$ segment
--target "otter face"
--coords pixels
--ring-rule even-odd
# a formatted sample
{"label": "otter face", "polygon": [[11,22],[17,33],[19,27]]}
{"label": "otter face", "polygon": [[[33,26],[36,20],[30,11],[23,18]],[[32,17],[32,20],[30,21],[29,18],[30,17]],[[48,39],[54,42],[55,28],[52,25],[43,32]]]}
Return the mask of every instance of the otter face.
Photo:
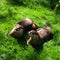
{"label": "otter face", "polygon": [[40,45],[40,39],[38,34],[36,30],[31,30],[30,32],[29,30],[29,35],[30,37],[27,41],[27,46],[30,42],[31,45]]}
{"label": "otter face", "polygon": [[32,30],[28,32],[29,36],[31,36],[31,37],[37,34],[35,30]]}
{"label": "otter face", "polygon": [[18,24],[14,26],[14,27],[8,35],[9,36],[18,37],[18,38],[22,36],[23,34],[23,27],[20,25]]}

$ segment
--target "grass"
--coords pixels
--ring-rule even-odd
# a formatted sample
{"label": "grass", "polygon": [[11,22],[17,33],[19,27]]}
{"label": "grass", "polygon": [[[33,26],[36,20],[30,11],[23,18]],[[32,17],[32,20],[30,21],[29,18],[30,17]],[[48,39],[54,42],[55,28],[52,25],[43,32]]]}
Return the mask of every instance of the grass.
{"label": "grass", "polygon": [[[59,18],[60,20],[60,15],[54,12],[50,9],[46,8],[42,6],[37,6],[31,9],[31,8],[26,7],[22,6],[12,5],[6,0],[1,0],[0,3],[0,59],[5,60],[60,60],[60,28],[59,23],[60,25],[60,21]],[[49,41],[44,43],[43,46],[40,46],[39,49],[36,49],[31,46],[32,45],[27,46],[26,44],[27,43],[23,41],[27,39],[27,35],[24,40],[24,37],[21,43],[20,41],[18,44],[18,42],[15,38],[11,37],[8,39],[6,38],[6,34],[13,28],[14,24],[15,24],[22,19],[26,18],[24,17],[28,17],[40,27],[44,27],[42,23],[41,25],[41,22],[45,22],[50,24],[52,31],[54,34],[53,39],[52,39]]]}

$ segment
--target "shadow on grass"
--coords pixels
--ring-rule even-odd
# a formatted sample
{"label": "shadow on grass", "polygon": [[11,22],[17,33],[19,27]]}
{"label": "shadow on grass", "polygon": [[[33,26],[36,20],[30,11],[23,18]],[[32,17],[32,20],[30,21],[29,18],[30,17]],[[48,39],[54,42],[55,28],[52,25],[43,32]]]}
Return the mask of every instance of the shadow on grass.
{"label": "shadow on grass", "polygon": [[[45,42],[41,45],[39,46],[34,46],[30,45],[30,46],[26,44],[26,39],[27,41],[28,37],[27,35],[23,36],[22,38],[18,39],[16,38],[18,42],[18,44],[19,44],[21,48],[24,48],[20,51],[18,52],[22,52],[21,56],[22,56],[27,60],[39,60],[40,59],[40,55],[43,50],[43,45]],[[23,54],[24,52],[24,56]],[[46,40],[46,42],[47,42],[47,41]],[[16,53],[16,50],[15,51]],[[13,55],[13,57],[14,57],[14,56]],[[23,58],[22,57],[22,59],[23,59]]]}
{"label": "shadow on grass", "polygon": [[55,44],[53,45],[57,46],[55,45],[60,46],[60,31],[56,31],[54,34],[53,41],[54,39]]}
{"label": "shadow on grass", "polygon": [[[39,46],[35,46],[37,47],[30,45],[31,46],[28,45],[27,47],[26,41],[28,37],[26,36],[21,37],[23,38],[17,39],[18,43],[21,47],[22,47],[24,48],[20,51],[19,49],[19,53],[22,52],[20,56],[19,54],[19,57],[23,56],[23,58],[21,59],[23,60],[23,59],[26,60],[39,60],[40,59],[40,55],[43,50],[43,44]],[[15,58],[14,54],[11,54],[9,57],[9,53],[6,60],[12,57],[13,58],[15,59],[16,57]],[[15,50],[15,52],[16,52],[16,51]],[[25,55],[23,55],[23,54],[24,54]],[[24,58],[25,58],[26,59],[24,59]]]}
{"label": "shadow on grass", "polygon": [[6,20],[6,16],[4,15],[0,15],[0,22],[5,22]]}
{"label": "shadow on grass", "polygon": [[[30,45],[34,48],[34,49],[37,54],[41,53],[43,49],[43,44],[46,42],[51,41],[49,40],[53,39],[53,35],[51,35],[50,38],[45,40],[41,45],[37,46]],[[21,44],[19,45],[26,49],[27,46],[28,48],[28,45],[26,43],[27,38],[25,36],[19,39],[17,39],[18,43],[19,44]]]}
{"label": "shadow on grass", "polygon": [[7,18],[11,17],[7,15],[0,15],[0,22],[4,23],[8,21]]}
{"label": "shadow on grass", "polygon": [[19,45],[23,47],[24,49],[26,45],[27,47],[26,40],[27,39],[25,35],[24,36],[20,38],[16,38],[17,41]]}
{"label": "shadow on grass", "polygon": [[[12,17],[17,14],[13,11],[14,7],[13,9],[9,7],[8,9],[3,11],[2,13],[1,11],[0,18],[0,22],[5,22],[14,18]],[[4,12],[5,11],[7,12]]]}
{"label": "shadow on grass", "polygon": [[43,48],[43,44],[39,46],[32,46],[35,50],[36,53],[39,54],[42,52]]}
{"label": "shadow on grass", "polygon": [[[20,38],[16,38],[14,37],[17,41],[19,45],[25,49],[27,49],[29,45],[26,44],[28,43],[26,43],[28,38],[27,34],[26,37],[24,34],[24,36]],[[41,52],[43,48],[43,44],[39,46],[36,46],[30,45],[33,49],[34,47],[35,52],[37,53]]]}
{"label": "shadow on grass", "polygon": [[60,15],[60,5],[57,9],[57,11],[55,11],[55,13]]}
{"label": "shadow on grass", "polygon": [[24,5],[24,4],[22,0],[7,0],[9,4],[19,6]]}

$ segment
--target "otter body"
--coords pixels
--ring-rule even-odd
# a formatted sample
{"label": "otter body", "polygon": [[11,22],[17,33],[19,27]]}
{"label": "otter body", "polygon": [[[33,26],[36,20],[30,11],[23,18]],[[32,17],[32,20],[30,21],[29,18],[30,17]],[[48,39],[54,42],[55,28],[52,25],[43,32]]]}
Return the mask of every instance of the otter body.
{"label": "otter body", "polygon": [[44,42],[50,40],[52,37],[52,33],[50,27],[46,27],[44,28],[40,28],[36,30],[33,30],[29,31],[29,35],[30,37],[27,41],[27,46],[30,42],[31,45],[35,45],[34,46],[43,44]]}
{"label": "otter body", "polygon": [[24,34],[33,29],[35,30],[36,28],[36,24],[35,24],[28,18],[24,18],[26,19],[22,20],[16,24],[8,35],[8,36],[12,36],[18,38],[22,37]]}

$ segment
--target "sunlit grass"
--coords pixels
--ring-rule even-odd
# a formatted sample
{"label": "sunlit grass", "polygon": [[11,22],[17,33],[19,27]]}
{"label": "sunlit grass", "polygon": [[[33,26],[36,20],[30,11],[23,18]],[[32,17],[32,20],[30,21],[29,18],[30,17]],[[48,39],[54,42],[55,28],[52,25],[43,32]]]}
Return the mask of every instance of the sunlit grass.
{"label": "sunlit grass", "polygon": [[[55,13],[51,10],[42,6],[36,6],[36,8],[32,9],[27,7],[19,6],[17,6],[9,5],[6,0],[2,0],[0,4],[1,5],[0,8],[0,58],[3,60],[59,60],[60,58],[60,28],[59,23],[60,25],[60,21],[59,18],[60,20],[60,15]],[[20,42],[20,45],[18,42],[15,38],[11,37],[7,39],[6,36],[6,35],[13,27],[16,23],[22,19],[26,18],[27,16],[29,18],[34,22],[40,27],[44,27],[43,24],[40,23],[43,22],[49,23],[53,33],[54,33],[53,39],[49,41],[44,43],[42,47],[41,45],[39,49],[36,49],[31,46],[32,45],[27,46],[26,44],[26,40],[25,42],[23,41],[27,39],[27,36],[25,37],[26,38],[21,41],[23,42]]]}

